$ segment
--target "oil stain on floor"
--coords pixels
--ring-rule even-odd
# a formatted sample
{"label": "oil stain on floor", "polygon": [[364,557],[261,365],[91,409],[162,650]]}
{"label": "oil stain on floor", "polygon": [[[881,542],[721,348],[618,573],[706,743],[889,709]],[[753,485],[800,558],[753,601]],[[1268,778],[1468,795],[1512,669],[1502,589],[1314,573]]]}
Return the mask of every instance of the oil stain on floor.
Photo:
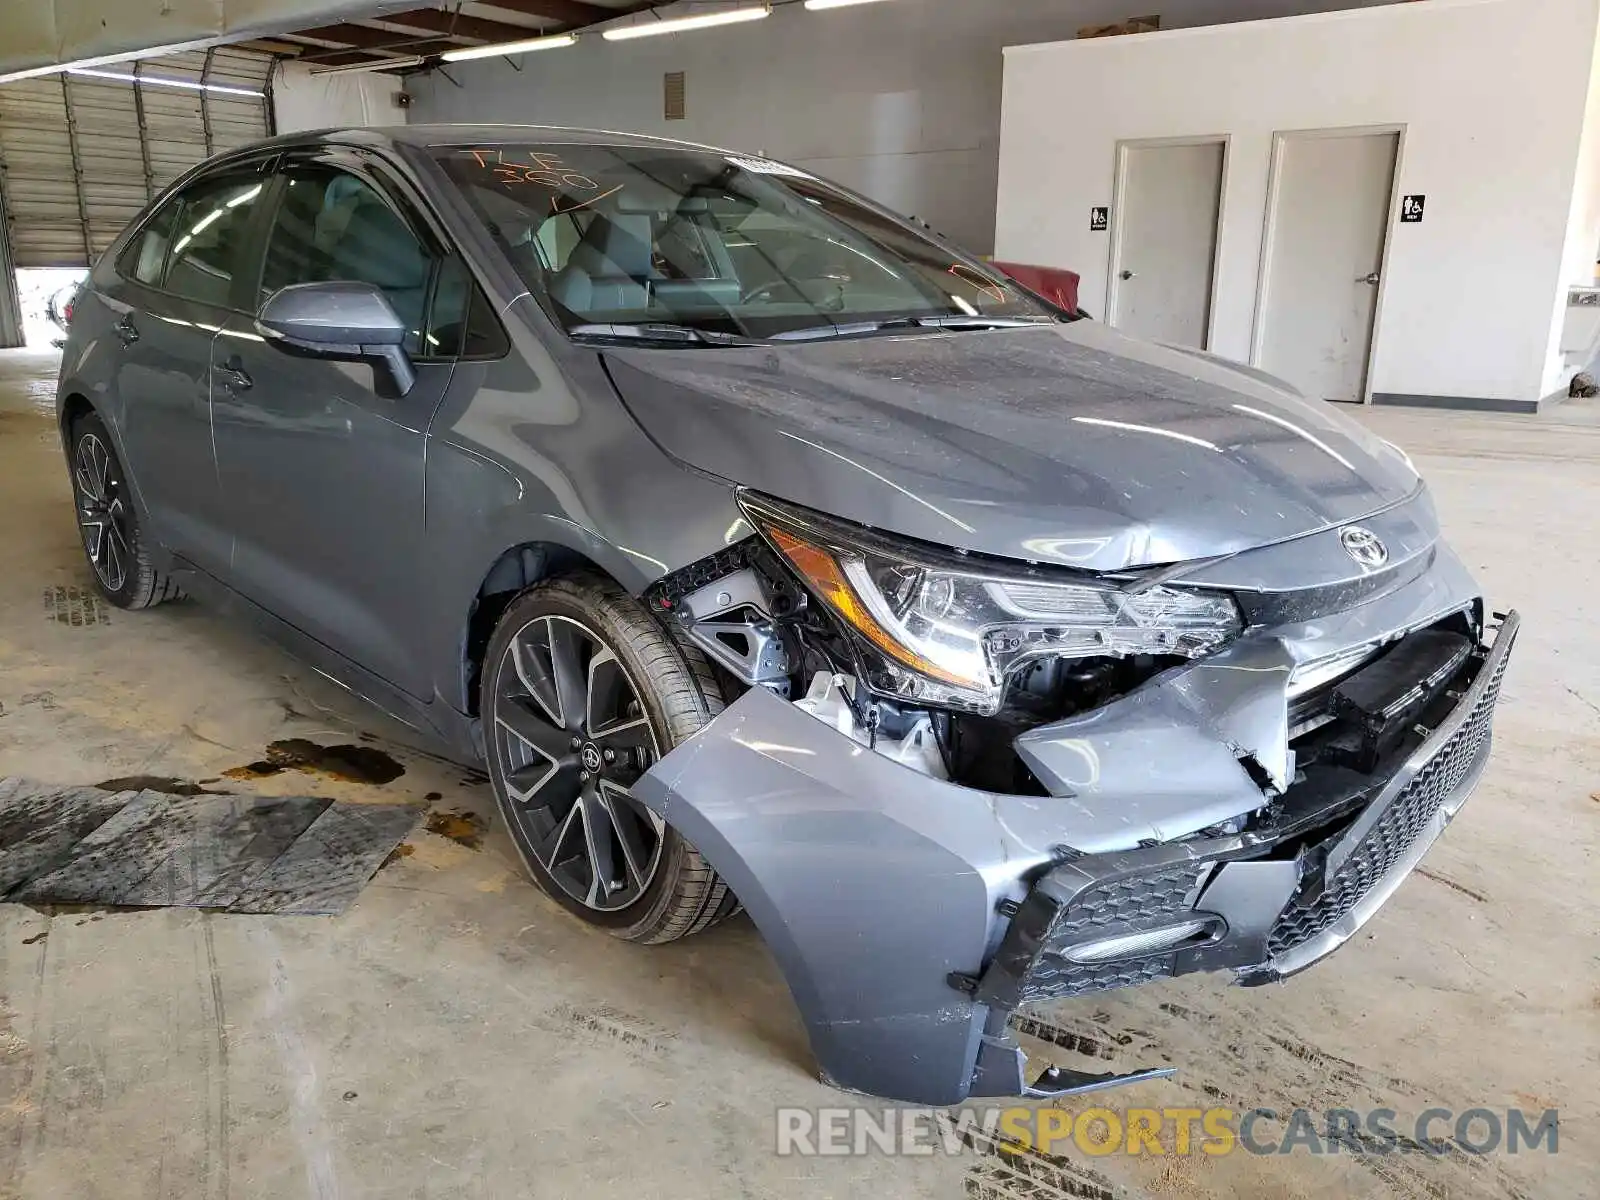
{"label": "oil stain on floor", "polygon": [[371,747],[346,744],[323,746],[301,737],[270,742],[263,759],[223,772],[228,777],[239,781],[267,777],[292,770],[345,782],[380,786],[394,781],[405,773],[405,768],[389,754]]}
{"label": "oil stain on floor", "polygon": [[465,810],[457,812],[432,812],[427,816],[425,826],[428,831],[453,841],[469,849],[479,849],[486,826],[485,820],[474,813]]}

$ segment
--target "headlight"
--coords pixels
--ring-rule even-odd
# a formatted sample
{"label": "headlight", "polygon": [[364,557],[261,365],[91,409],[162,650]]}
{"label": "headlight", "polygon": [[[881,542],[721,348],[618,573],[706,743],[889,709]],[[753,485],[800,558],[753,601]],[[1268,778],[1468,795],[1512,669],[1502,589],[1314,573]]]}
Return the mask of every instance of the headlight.
{"label": "headlight", "polygon": [[1089,657],[1145,654],[1197,657],[1232,639],[1242,628],[1238,610],[1227,594],[1157,586],[1133,594],[1097,581],[1064,582],[1020,569],[1011,574],[968,567],[957,556],[922,550],[748,496],[743,500],[748,518],[817,596],[864,644],[868,687],[880,692],[986,714],[999,711],[1009,675],[1029,660],[1044,657]]}

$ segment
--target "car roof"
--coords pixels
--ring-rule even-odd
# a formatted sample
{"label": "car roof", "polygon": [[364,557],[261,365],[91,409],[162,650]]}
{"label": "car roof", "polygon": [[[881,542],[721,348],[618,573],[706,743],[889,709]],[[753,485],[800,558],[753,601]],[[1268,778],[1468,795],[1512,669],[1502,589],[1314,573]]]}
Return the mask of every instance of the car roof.
{"label": "car roof", "polygon": [[679,149],[684,151],[728,153],[718,148],[679,140],[626,132],[543,125],[498,123],[494,124],[422,124],[362,127],[333,127],[281,135],[253,145],[250,149],[328,144],[402,144],[422,147],[471,144],[486,145],[533,141],[547,144],[594,145]]}

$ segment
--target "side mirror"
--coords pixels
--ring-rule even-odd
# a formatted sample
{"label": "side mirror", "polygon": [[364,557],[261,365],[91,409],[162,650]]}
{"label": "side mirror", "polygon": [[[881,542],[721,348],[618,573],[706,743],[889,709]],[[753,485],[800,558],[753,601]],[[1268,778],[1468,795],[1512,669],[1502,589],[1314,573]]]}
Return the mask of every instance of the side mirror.
{"label": "side mirror", "polygon": [[407,330],[380,289],[368,283],[349,280],[288,285],[270,296],[259,311],[255,324],[257,332],[269,343],[286,352],[310,357],[373,362],[384,366],[397,396],[405,396],[415,383],[415,370],[403,347]]}

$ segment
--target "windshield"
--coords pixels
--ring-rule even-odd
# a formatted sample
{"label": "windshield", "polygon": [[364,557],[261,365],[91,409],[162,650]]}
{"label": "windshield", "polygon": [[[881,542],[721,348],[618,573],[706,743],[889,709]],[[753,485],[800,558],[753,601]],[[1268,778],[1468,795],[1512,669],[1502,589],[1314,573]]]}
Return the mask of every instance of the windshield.
{"label": "windshield", "polygon": [[1008,280],[977,261],[961,256],[858,198],[791,167],[759,159],[671,148],[528,143],[487,147],[438,147],[434,155],[486,223],[532,291],[546,299],[571,332],[639,333],[647,325],[760,338],[816,332],[867,333],[887,322],[957,325],[1052,320],[1046,309]]}

